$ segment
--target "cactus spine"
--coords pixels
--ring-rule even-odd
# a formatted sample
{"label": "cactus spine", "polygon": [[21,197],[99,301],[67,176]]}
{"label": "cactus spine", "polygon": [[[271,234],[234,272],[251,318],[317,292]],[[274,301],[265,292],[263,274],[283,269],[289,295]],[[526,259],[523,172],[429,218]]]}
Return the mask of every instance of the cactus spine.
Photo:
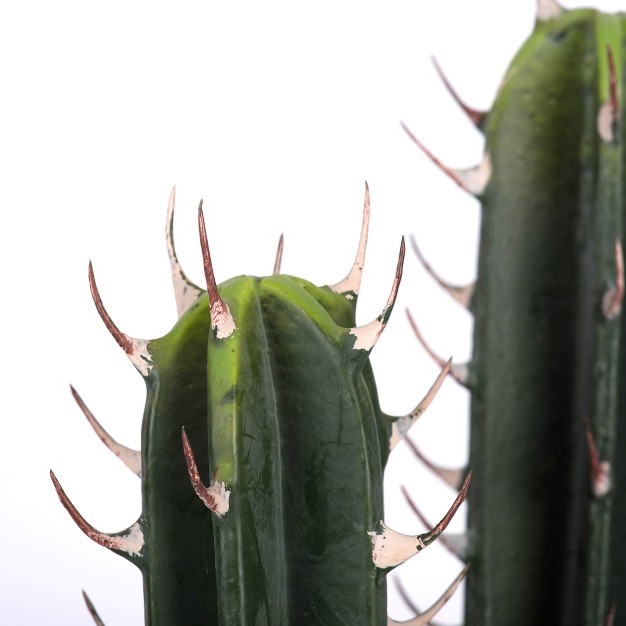
{"label": "cactus spine", "polygon": [[[484,114],[462,106],[485,133],[485,158],[481,167],[468,172],[444,171],[482,201],[482,220],[477,279],[469,307],[475,316],[474,356],[463,381],[472,390],[470,460],[475,482],[469,501],[469,573],[466,598],[466,626],[509,626],[535,624],[600,626],[606,624],[626,624],[626,423],[624,387],[626,349],[621,308],[625,280],[621,244],[624,237],[624,95],[626,17],[588,9],[566,11],[552,1],[540,2],[535,30],[513,60],[490,112]],[[468,290],[455,289],[451,294],[467,296]]]}
{"label": "cactus spine", "polygon": [[[96,307],[111,334],[145,379],[147,390],[140,452],[127,449],[110,438],[74,391],[75,398],[100,437],[142,480],[142,514],[128,530],[110,535],[96,530],[78,513],[53,473],[51,477],[61,501],[85,535],[138,565],[144,577],[145,623],[156,626],[279,624],[389,624],[386,609],[386,573],[436,540],[467,495],[469,475],[451,509],[431,531],[410,537],[390,530],[383,521],[383,473],[389,452],[426,408],[447,373],[446,367],[422,402],[410,414],[397,419],[380,411],[369,355],[389,319],[401,279],[404,250],[403,240],[391,294],[381,314],[369,324],[356,328],[354,319],[369,223],[369,193],[366,189],[363,226],[355,264],[345,279],[333,286],[317,287],[307,281],[278,273],[262,278],[240,276],[216,285],[201,206],[198,214],[207,291],[189,282],[176,259],[172,234],[174,195],[170,199],[167,238],[180,320],[168,334],[156,340],[136,340],[119,331],[105,310],[90,265],[89,280]],[[407,624],[426,624],[445,602],[468,571],[464,569],[430,610]],[[103,623],[88,599],[88,607],[96,623]]]}

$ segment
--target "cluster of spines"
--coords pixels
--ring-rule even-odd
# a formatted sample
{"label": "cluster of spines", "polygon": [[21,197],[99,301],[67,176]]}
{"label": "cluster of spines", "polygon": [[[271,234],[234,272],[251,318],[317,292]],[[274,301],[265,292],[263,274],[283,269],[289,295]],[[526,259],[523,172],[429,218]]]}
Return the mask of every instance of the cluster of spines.
{"label": "cluster of spines", "polygon": [[[460,490],[453,504],[440,522],[427,532],[412,536],[400,534],[388,528],[382,521],[370,531],[373,563],[380,569],[391,570],[419,552],[440,537],[448,524],[466,497],[471,478],[469,472],[463,481],[459,481]],[[111,534],[98,531],[77,511],[51,470],[51,478],[61,502],[82,532],[95,542],[116,552],[140,566],[144,545],[141,518],[126,530]],[[218,290],[208,245],[201,202],[198,217],[204,269],[210,306],[211,326],[217,339],[226,338],[236,331],[236,323]],[[89,285],[96,308],[108,330],[144,378],[150,377],[152,359],[149,340],[135,339],[120,331],[106,311],[96,284],[92,264],[89,262]],[[179,319],[205,291],[187,278],[178,261],[174,245],[173,224],[175,191],[172,189],[168,209],[166,237]],[[228,513],[228,491],[225,485],[211,481],[208,487],[203,484],[188,437],[183,428],[181,448],[186,460],[191,483],[198,496],[217,517]],[[354,350],[362,350],[368,356],[386,325],[396,299],[401,277],[404,257],[404,238],[390,295],[380,315],[368,324],[350,329],[349,333],[354,337]],[[362,229],[355,262],[347,276],[329,289],[351,300],[358,296],[366,249],[370,209],[369,189],[366,184]],[[93,415],[74,388],[70,387],[72,395],[90,424],[103,443],[141,479],[142,473],[140,452],[120,444],[111,437]],[[391,451],[431,403],[451,368],[451,363],[447,362],[426,395],[410,413],[401,417],[388,417],[392,423],[392,432],[389,445]],[[466,566],[441,596],[428,610],[403,623],[389,619],[389,624],[426,625],[452,595],[466,575],[469,566]],[[273,272],[279,274],[284,240],[281,234]],[[97,624],[103,623],[89,599],[84,593],[85,600],[90,613]]]}

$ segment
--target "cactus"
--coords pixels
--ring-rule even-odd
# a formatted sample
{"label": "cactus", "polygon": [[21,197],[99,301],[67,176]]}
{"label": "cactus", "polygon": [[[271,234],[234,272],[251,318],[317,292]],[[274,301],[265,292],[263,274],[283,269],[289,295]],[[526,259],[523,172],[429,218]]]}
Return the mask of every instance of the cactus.
{"label": "cactus", "polygon": [[[355,310],[364,259],[369,218],[369,194],[366,188],[363,224],[356,262],[346,278],[333,286],[318,288],[305,280],[280,274],[280,245],[274,274],[263,278],[240,276],[216,285],[201,208],[198,213],[207,291],[188,281],[177,260],[173,240],[174,191],[170,199],[166,233],[180,321],[165,336],[148,341],[131,338],[117,328],[105,310],[90,263],[88,280],[96,307],[109,331],[146,381],[147,397],[142,427],[141,452],[131,450],[112,440],[72,388],[75,399],[101,439],[142,480],[142,513],[129,529],[112,535],[98,531],[85,520],[67,497],[55,475],[50,473],[61,502],[86,536],[138,565],[144,577],[145,622],[152,625],[311,624],[386,624],[386,573],[430,544],[440,535],[464,499],[469,485],[469,474],[451,508],[431,531],[412,537],[396,533],[383,523],[383,471],[390,451],[427,407],[449,370],[447,365],[414,411],[398,419],[380,411],[369,355],[389,319],[400,283],[404,254],[403,239],[391,294],[380,316],[365,326],[355,327]],[[407,624],[426,624],[463,580],[466,567],[431,609]],[[102,622],[89,598],[85,599],[96,624]]]}
{"label": "cactus", "polygon": [[473,359],[469,365],[455,364],[452,371],[471,391],[470,465],[475,479],[469,500],[467,559],[472,566],[467,579],[466,626],[508,626],[535,624],[600,626],[626,623],[626,460],[625,351],[622,308],[624,273],[621,242],[624,236],[624,101],[626,17],[589,9],[565,10],[552,0],[539,1],[535,30],[513,60],[491,110],[485,114],[464,104],[443,77],[452,95],[485,136],[485,155],[480,167],[458,172],[441,164],[407,128],[413,140],[459,185],[479,198],[483,207],[476,288],[449,285],[425,263],[425,267],[459,301],[468,305],[475,318]]}

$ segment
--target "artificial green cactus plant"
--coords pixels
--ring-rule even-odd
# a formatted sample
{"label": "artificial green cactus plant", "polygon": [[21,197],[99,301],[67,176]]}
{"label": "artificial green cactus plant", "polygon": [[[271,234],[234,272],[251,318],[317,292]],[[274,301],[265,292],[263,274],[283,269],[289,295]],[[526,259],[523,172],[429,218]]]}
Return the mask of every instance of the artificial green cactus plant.
{"label": "artificial green cactus plant", "polygon": [[450,91],[485,136],[485,155],[481,166],[461,173],[436,163],[461,186],[478,197],[483,207],[476,288],[443,285],[475,315],[473,360],[468,366],[454,365],[452,371],[472,392],[469,464],[475,475],[469,503],[467,559],[471,564],[466,593],[466,626],[509,626],[535,624],[596,626],[626,624],[626,347],[621,310],[624,288],[622,244],[625,228],[624,178],[626,171],[624,120],[626,116],[626,17],[588,9],[566,10],[551,0],[539,1],[536,29],[513,60],[489,113],[472,110]]}
{"label": "artificial green cactus plant", "polygon": [[[142,479],[141,518],[127,530],[111,535],[96,530],[79,514],[52,473],[54,485],[64,506],[85,534],[138,565],[143,574],[146,623],[151,625],[348,624],[386,625],[386,573],[437,539],[464,499],[469,483],[469,474],[454,504],[438,525],[422,535],[404,536],[383,524],[383,473],[389,452],[426,408],[449,370],[447,365],[415,411],[398,419],[381,412],[369,356],[391,313],[401,278],[404,253],[403,241],[390,297],[380,316],[366,326],[355,327],[355,310],[364,259],[369,218],[369,193],[366,187],[363,226],[355,264],[346,278],[333,286],[319,288],[305,280],[276,273],[263,278],[240,276],[216,285],[201,208],[199,222],[207,291],[188,281],[177,260],[173,240],[174,192],[169,201],[167,239],[180,320],[166,336],[147,341],[130,338],[118,329],[105,311],[90,264],[89,279],[93,299],[105,325],[142,375],[148,387],[140,453],[113,442],[73,389],[76,400],[102,440]],[[408,624],[426,624],[464,578],[465,568],[436,604]],[[91,602],[87,602],[95,621],[102,623]]]}

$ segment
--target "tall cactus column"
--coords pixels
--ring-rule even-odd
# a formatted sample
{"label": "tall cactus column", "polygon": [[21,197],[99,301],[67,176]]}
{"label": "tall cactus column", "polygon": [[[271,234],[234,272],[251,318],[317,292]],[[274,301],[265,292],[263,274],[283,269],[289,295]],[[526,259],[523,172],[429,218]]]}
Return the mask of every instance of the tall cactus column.
{"label": "tall cactus column", "polygon": [[470,569],[466,598],[467,626],[596,625],[626,623],[626,475],[625,398],[626,368],[621,309],[624,275],[621,244],[624,232],[624,57],[625,18],[589,10],[566,11],[553,2],[540,2],[535,31],[513,60],[491,111],[485,114],[463,107],[486,134],[485,158],[481,166],[465,173],[443,168],[455,181],[480,198],[483,207],[477,283],[469,306],[475,316],[474,355],[465,381],[472,390],[470,464],[475,476],[468,516]]}

